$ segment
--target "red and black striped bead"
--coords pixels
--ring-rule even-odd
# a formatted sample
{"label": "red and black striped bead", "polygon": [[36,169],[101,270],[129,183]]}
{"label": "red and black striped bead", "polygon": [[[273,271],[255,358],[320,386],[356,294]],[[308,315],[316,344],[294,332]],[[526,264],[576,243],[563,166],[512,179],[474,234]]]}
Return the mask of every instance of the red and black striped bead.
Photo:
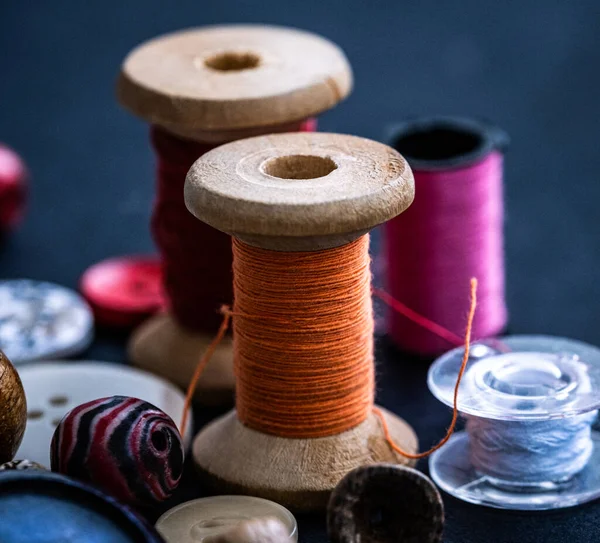
{"label": "red and black striped bead", "polygon": [[91,401],[74,408],[62,420],[55,430],[51,445],[51,470],[91,483],[126,503],[141,505],[150,505],[169,498],[178,485],[182,474],[184,458],[184,449],[180,434],[173,420],[161,410],[149,403],[139,399],[121,396],[115,396]]}

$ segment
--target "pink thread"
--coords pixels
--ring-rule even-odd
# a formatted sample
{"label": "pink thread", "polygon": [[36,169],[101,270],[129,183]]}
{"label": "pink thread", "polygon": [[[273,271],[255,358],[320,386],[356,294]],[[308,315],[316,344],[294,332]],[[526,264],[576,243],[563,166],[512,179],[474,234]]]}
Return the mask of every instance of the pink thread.
{"label": "pink thread", "polygon": [[[415,201],[402,215],[386,223],[384,240],[387,271],[387,293],[404,306],[403,310],[388,311],[387,332],[398,346],[404,350],[426,356],[439,354],[460,343],[461,330],[457,328],[457,308],[465,307],[461,288],[472,277],[479,278],[478,299],[478,310],[472,329],[474,339],[496,335],[506,327],[507,313],[504,296],[502,157],[500,152],[493,150],[472,164],[432,169],[418,169],[424,162],[418,162],[413,168],[415,179]],[[451,332],[442,337],[421,321],[431,322]],[[419,322],[407,315],[407,308],[409,313],[422,316]]]}

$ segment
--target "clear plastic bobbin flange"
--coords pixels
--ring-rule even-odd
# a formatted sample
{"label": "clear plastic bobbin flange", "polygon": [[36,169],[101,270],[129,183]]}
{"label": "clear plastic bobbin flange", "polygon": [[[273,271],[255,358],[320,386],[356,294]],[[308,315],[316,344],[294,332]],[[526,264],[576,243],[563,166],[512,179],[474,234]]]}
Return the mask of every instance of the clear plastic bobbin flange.
{"label": "clear plastic bobbin flange", "polygon": [[[446,445],[430,456],[430,474],[441,489],[458,498],[472,503],[513,510],[546,510],[573,506],[600,497],[600,433],[594,430],[595,415],[600,406],[600,349],[578,341],[550,336],[512,336],[497,340],[488,340],[472,344],[469,359],[459,390],[458,409],[467,420],[467,431],[455,433]],[[433,362],[428,375],[428,387],[438,399],[449,406],[453,406],[454,389],[464,350],[461,346],[448,352]],[[559,469],[549,470],[544,447],[550,442],[547,438],[555,430],[562,439],[574,422],[583,421],[583,430],[579,430],[577,446],[584,452],[576,457],[582,467],[569,468],[573,473]],[[491,460],[483,470],[478,459],[480,443],[469,427],[485,427],[492,435]],[[515,476],[508,476],[494,465],[498,457],[498,464],[515,465]],[[519,432],[520,439],[532,441],[531,446],[524,447],[510,439],[510,432]],[[540,427],[544,429],[539,445],[534,442]]]}

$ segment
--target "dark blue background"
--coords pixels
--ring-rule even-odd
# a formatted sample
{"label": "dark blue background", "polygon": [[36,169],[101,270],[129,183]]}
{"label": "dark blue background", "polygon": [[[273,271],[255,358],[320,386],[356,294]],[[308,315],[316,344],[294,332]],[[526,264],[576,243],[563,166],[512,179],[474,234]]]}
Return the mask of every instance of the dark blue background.
{"label": "dark blue background", "polygon": [[[114,98],[114,82],[121,60],[133,46],[160,33],[196,25],[227,22],[262,22],[296,26],[323,34],[342,46],[355,69],[356,89],[346,103],[322,117],[320,129],[383,139],[387,126],[404,116],[435,113],[485,116],[506,129],[513,138],[506,169],[508,296],[512,332],[564,335],[600,345],[598,264],[600,183],[598,142],[600,111],[600,4],[595,0],[443,1],[373,0],[237,1],[143,0],[85,2],[73,0],[27,2],[0,0],[0,140],[19,150],[32,170],[33,184],[27,223],[0,249],[0,274],[4,277],[29,277],[54,281],[75,287],[86,266],[111,255],[153,251],[148,226],[154,183],[146,125],[119,109]],[[467,506],[445,496],[447,521],[445,541],[453,543],[570,541],[593,542],[600,540],[600,503],[554,513],[523,515]],[[425,447],[442,434],[448,421],[447,412],[426,392],[425,369],[384,346],[380,347],[380,402],[402,414],[414,425]],[[124,338],[102,333],[87,357],[124,360]],[[324,541],[322,518],[300,518],[301,541]]]}

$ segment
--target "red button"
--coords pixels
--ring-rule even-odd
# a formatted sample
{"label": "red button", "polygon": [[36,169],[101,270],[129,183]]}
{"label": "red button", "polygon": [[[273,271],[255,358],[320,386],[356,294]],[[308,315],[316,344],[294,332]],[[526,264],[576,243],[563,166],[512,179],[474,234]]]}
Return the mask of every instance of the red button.
{"label": "red button", "polygon": [[160,260],[154,257],[126,257],[106,260],[91,267],[83,274],[81,281],[81,291],[92,307],[98,325],[117,327],[133,327],[149,316],[165,308],[166,300],[162,285],[162,268]]}
{"label": "red button", "polygon": [[8,230],[14,227],[21,220],[24,213],[27,190],[27,182],[28,174],[24,163],[18,155],[9,148],[0,144],[0,230]]}

